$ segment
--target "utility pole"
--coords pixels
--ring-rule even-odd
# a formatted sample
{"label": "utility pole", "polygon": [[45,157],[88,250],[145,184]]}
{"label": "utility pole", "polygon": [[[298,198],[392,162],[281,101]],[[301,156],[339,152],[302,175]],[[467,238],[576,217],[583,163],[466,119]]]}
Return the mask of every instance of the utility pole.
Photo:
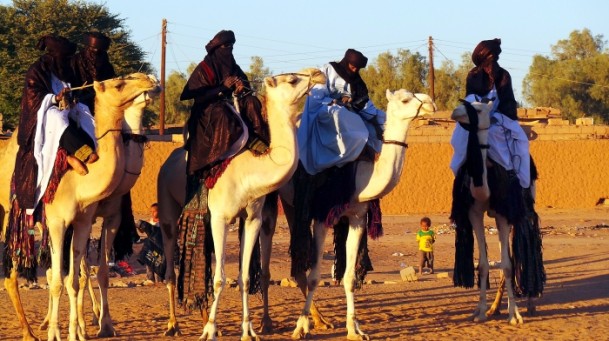
{"label": "utility pole", "polygon": [[160,78],[161,76],[160,82],[161,86],[160,101],[159,126],[159,135],[164,135],[165,107],[165,68],[166,60],[165,62],[166,52],[166,35],[167,23],[166,19],[162,19],[162,40],[161,45],[162,43],[161,50],[161,73]]}
{"label": "utility pole", "polygon": [[433,51],[433,40],[432,36],[429,36],[428,44],[429,46],[429,68],[430,66],[429,74],[429,78],[428,82],[429,86],[430,96],[433,101],[435,101],[435,88],[434,81],[435,77],[434,72]]}

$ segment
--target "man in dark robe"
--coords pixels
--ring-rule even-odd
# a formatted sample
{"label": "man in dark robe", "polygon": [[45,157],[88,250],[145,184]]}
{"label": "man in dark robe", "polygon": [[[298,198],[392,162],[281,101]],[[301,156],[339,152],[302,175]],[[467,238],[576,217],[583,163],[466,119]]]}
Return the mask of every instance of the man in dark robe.
{"label": "man in dark robe", "polygon": [[[76,87],[93,84],[94,81],[102,81],[116,77],[115,71],[113,66],[110,62],[109,57],[107,52],[110,46],[111,41],[107,36],[100,32],[89,32],[84,34],[83,39],[83,48],[74,56],[72,61],[77,79],[73,86]],[[93,116],[94,114],[94,105],[95,91],[91,86],[78,91],[76,95],[79,102],[88,106]]]}
{"label": "man in dark robe", "polygon": [[191,75],[181,95],[180,100],[195,99],[187,125],[189,134],[185,147],[188,152],[187,174],[192,175],[198,172],[204,173],[220,161],[223,156],[236,141],[241,137],[243,130],[239,119],[229,106],[232,102],[232,93],[238,96],[239,112],[248,130],[249,138],[247,143],[249,148],[259,151],[264,151],[270,140],[268,128],[261,115],[262,104],[251,92],[249,82],[246,75],[237,64],[232,53],[235,36],[232,31],[222,30],[205,47],[208,53],[195,69]]}
{"label": "man in dark robe", "polygon": [[483,40],[477,45],[472,54],[472,60],[475,66],[468,74],[466,80],[466,94],[475,94],[482,97],[486,96],[495,86],[499,103],[497,111],[505,115],[513,120],[517,120],[517,103],[513,91],[511,77],[508,71],[499,66],[498,61],[501,50],[501,40],[497,38],[490,40]]}
{"label": "man in dark robe", "polygon": [[[25,84],[22,95],[21,110],[17,140],[19,147],[17,154],[13,181],[16,196],[21,208],[33,209],[35,205],[38,166],[34,156],[34,143],[37,124],[37,114],[45,97],[49,95],[53,96],[52,102],[58,104],[68,97],[70,93],[69,88],[64,88],[58,93],[54,90],[53,83],[54,79],[69,83],[75,81],[75,76],[70,65],[70,59],[76,49],[76,45],[64,37],[46,36],[40,39],[37,46],[40,50],[45,50],[45,54],[28,69],[25,78]],[[93,141],[80,129],[71,124],[62,135],[60,145],[66,149],[68,153],[67,161],[76,171],[82,172],[84,166],[82,162],[96,159]],[[79,154],[84,159],[80,160],[72,155]],[[81,148],[88,149],[82,152]]]}

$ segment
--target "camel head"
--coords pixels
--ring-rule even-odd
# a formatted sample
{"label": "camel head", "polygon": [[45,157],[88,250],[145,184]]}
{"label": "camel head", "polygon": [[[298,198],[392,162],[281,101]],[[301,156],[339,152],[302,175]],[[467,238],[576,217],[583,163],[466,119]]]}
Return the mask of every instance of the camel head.
{"label": "camel head", "polygon": [[393,92],[387,89],[386,96],[388,100],[387,110],[388,120],[390,115],[397,116],[396,118],[409,122],[418,117],[432,114],[436,112],[436,107],[431,97],[425,94],[415,94],[406,90],[403,89]]}
{"label": "camel head", "polygon": [[144,109],[148,106],[153,103],[153,98],[158,96],[160,92],[160,86],[158,89],[154,89],[150,91],[143,92],[134,99],[131,105],[125,111],[125,119],[123,123],[123,130],[126,131],[137,134],[142,134],[143,129],[142,125],[142,121],[144,113]]}
{"label": "camel head", "polygon": [[158,91],[159,87],[159,82],[154,76],[141,73],[134,73],[127,76],[114,78],[99,82],[95,81],[93,86],[96,93],[95,100],[96,110],[99,105],[105,107],[116,107],[125,110],[137,96],[146,91]]}
{"label": "camel head", "polygon": [[297,73],[287,73],[269,77],[264,79],[268,99],[272,101],[280,101],[290,105],[297,104],[298,100],[305,96],[314,85],[319,84],[325,84],[326,78],[324,74],[318,69],[314,68],[308,68],[302,70]]}
{"label": "camel head", "polygon": [[453,110],[451,115],[451,119],[466,124],[470,124],[470,119],[467,112],[468,108],[473,109],[477,113],[478,119],[478,130],[487,130],[490,126],[490,113],[493,107],[493,102],[485,98],[471,102],[463,101],[463,103]]}

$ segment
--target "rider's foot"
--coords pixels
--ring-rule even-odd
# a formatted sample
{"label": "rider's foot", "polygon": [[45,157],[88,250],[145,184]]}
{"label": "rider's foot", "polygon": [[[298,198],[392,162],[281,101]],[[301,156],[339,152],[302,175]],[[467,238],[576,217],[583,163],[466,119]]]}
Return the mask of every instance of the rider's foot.
{"label": "rider's foot", "polygon": [[98,154],[97,154],[94,152],[90,154],[86,160],[86,163],[89,164],[96,162],[99,158]]}
{"label": "rider's foot", "polygon": [[68,155],[66,159],[67,159],[67,163],[71,166],[71,168],[79,174],[84,175],[88,174],[88,171],[84,163],[77,158],[71,155]]}

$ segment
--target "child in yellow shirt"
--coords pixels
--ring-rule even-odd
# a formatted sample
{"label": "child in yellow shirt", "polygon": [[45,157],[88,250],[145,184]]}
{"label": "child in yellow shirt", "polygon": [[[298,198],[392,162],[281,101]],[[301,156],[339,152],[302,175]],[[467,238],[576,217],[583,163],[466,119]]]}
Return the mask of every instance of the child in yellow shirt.
{"label": "child in yellow shirt", "polygon": [[435,241],[435,235],[433,230],[430,230],[431,224],[431,220],[427,217],[423,217],[420,221],[420,225],[421,229],[417,232],[416,241],[418,242],[420,259],[419,264],[419,275],[422,275],[422,271],[425,264],[430,270],[430,274],[434,273],[433,272],[433,244]]}

